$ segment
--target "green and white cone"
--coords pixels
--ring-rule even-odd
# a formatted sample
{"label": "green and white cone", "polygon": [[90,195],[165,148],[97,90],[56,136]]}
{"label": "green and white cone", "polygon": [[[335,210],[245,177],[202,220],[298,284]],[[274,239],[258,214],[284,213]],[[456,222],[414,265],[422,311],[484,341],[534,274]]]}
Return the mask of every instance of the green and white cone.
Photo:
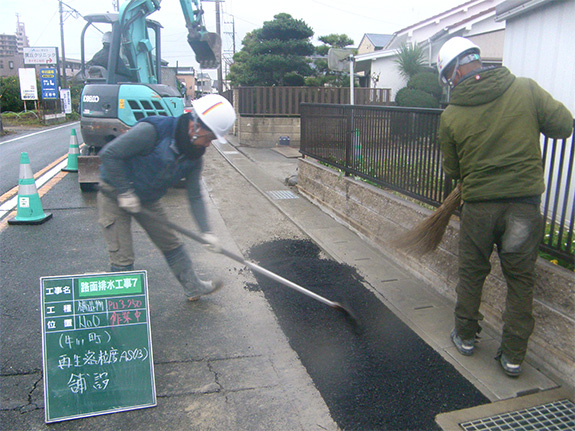
{"label": "green and white cone", "polygon": [[26,152],[22,152],[20,162],[17,212],[17,216],[7,221],[10,224],[41,224],[53,217],[51,213],[44,213],[33,175],[28,155]]}
{"label": "green and white cone", "polygon": [[62,171],[71,172],[78,172],[78,167],[79,145],[77,139],[76,133],[75,129],[72,129],[71,132],[67,165]]}

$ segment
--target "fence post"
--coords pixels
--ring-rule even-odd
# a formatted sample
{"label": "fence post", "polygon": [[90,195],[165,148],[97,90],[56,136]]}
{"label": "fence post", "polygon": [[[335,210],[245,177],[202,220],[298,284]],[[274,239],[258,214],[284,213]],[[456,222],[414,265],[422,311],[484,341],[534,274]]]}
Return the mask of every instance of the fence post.
{"label": "fence post", "polygon": [[353,144],[353,155],[354,165],[355,167],[358,162],[361,162],[362,144],[361,145],[360,134],[360,130],[357,128],[353,128],[352,132]]}
{"label": "fence post", "polygon": [[351,174],[349,170],[352,165],[352,153],[353,131],[353,106],[349,105],[348,107],[344,105],[343,108],[346,113],[347,128],[345,148],[345,176],[350,176]]}

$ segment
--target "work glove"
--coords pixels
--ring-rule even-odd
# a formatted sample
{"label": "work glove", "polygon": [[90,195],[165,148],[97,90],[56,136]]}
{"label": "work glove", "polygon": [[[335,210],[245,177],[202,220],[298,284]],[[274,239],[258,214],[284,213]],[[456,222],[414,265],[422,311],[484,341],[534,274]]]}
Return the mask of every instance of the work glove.
{"label": "work glove", "polygon": [[128,191],[117,195],[117,199],[119,207],[128,212],[132,214],[140,213],[141,209],[141,205],[140,200],[136,194],[132,191]]}
{"label": "work glove", "polygon": [[222,250],[220,245],[219,240],[212,232],[206,232],[202,234],[202,240],[204,241],[204,245],[211,251],[215,253],[219,253]]}

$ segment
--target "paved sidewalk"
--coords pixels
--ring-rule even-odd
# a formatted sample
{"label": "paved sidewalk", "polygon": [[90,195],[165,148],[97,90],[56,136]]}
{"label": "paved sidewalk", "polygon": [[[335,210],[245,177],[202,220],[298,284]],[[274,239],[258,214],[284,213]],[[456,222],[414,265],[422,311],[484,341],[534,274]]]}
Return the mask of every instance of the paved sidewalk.
{"label": "paved sidewalk", "polygon": [[370,289],[413,330],[455,367],[488,398],[493,402],[556,388],[560,386],[528,363],[524,363],[524,374],[518,379],[507,378],[494,359],[499,342],[498,336],[485,331],[475,355],[468,357],[461,356],[452,344],[449,336],[453,323],[453,303],[439,295],[409,272],[388,260],[364,238],[353,232],[304,198],[299,196],[296,189],[287,186],[283,180],[297,173],[297,149],[281,147],[271,148],[257,148],[241,146],[234,137],[230,137],[230,144],[215,145],[219,152],[255,187],[264,195],[283,213],[336,261],[355,266],[366,281],[366,288]]}

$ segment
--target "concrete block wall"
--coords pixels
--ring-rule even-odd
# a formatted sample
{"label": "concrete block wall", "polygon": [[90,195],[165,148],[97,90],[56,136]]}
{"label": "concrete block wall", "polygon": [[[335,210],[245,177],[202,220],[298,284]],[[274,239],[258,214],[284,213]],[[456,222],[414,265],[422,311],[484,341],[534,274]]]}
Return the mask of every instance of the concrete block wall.
{"label": "concrete block wall", "polygon": [[290,146],[299,147],[300,143],[300,117],[249,117],[239,116],[236,125],[236,134],[240,142],[244,145],[261,148],[268,148],[277,146],[281,136],[290,136]]}
{"label": "concrete block wall", "polygon": [[[457,281],[459,221],[453,216],[439,249],[419,259],[394,248],[390,243],[393,238],[410,229],[429,216],[432,212],[404,198],[349,177],[340,177],[338,173],[310,159],[300,159],[298,169],[298,188],[300,192],[341,222],[346,224],[364,237],[392,260],[413,272],[416,276],[449,300],[455,302],[455,288]],[[571,388],[575,387],[575,273],[551,264],[540,258],[537,263],[537,280],[534,305],[536,324],[534,332],[530,339],[528,361]],[[501,317],[505,301],[506,284],[502,274],[496,251],[492,257],[492,270],[485,283],[481,310],[485,317],[483,325],[500,334],[502,323]]]}

